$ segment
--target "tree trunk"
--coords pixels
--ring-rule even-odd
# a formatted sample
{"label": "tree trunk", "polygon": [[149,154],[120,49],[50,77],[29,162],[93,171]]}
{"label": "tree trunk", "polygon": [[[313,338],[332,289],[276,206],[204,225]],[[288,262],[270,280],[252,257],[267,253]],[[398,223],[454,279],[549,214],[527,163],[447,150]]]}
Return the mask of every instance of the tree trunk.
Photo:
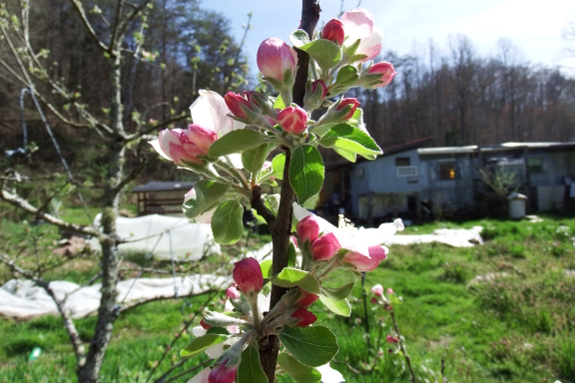
{"label": "tree trunk", "polygon": [[121,57],[119,51],[112,59],[112,96],[110,112],[110,124],[116,136],[109,144],[106,180],[103,199],[103,206],[101,222],[104,236],[101,242],[102,252],[101,256],[102,278],[101,298],[94,336],[91,341],[85,364],[78,369],[77,374],[79,383],[95,383],[99,381],[100,372],[108,344],[112,336],[114,323],[119,314],[121,307],[116,304],[117,293],[116,288],[118,280],[118,253],[117,249],[118,241],[116,230],[116,219],[118,211],[120,194],[116,187],[121,182],[123,175],[125,147],[121,141],[124,130],[122,119],[121,84]]}

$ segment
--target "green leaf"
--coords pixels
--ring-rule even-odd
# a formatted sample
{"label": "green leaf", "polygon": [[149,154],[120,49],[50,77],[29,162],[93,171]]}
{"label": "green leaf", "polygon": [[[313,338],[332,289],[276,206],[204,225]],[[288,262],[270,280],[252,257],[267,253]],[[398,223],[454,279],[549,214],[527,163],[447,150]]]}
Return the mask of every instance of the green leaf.
{"label": "green leaf", "polygon": [[204,181],[199,181],[194,184],[194,189],[196,192],[196,198],[189,200],[183,204],[184,213],[189,218],[193,218],[207,211],[212,209],[223,199],[230,187],[230,185],[213,181],[202,180]]}
{"label": "green leaf", "polygon": [[267,383],[268,380],[261,366],[259,359],[259,352],[254,346],[250,344],[241,354],[241,361],[238,368],[237,375],[238,383]]}
{"label": "green leaf", "polygon": [[218,334],[207,334],[203,336],[195,339],[185,348],[179,353],[182,358],[188,358],[196,355],[215,345],[223,342],[227,340],[229,336]]}
{"label": "green leaf", "polygon": [[252,173],[256,173],[261,170],[269,152],[273,149],[274,145],[269,143],[267,144],[263,144],[253,149],[243,151],[241,157],[242,155],[242,162],[245,168]]}
{"label": "green leaf", "polygon": [[339,349],[335,335],[325,326],[317,325],[319,326],[297,327],[290,327],[286,326],[278,335],[281,342],[292,355],[301,363],[307,366],[316,367],[326,364],[336,355]]}
{"label": "green leaf", "polygon": [[266,260],[262,262],[261,261],[260,265],[262,272],[263,278],[266,279],[270,279],[272,276],[272,269],[273,261],[271,260]]}
{"label": "green leaf", "polygon": [[336,301],[340,301],[346,299],[349,295],[354,286],[355,282],[350,282],[338,288],[331,288],[323,286],[321,287],[322,293],[331,299]]}
{"label": "green leaf", "polygon": [[263,134],[253,130],[242,129],[230,132],[215,141],[209,149],[209,156],[213,158],[256,148],[265,142],[265,138]]}
{"label": "green leaf", "polygon": [[382,152],[378,145],[367,133],[360,129],[347,124],[339,124],[330,129],[320,140],[320,145],[327,148],[332,148],[345,158],[349,159],[354,154],[358,154],[367,159],[373,159]]}
{"label": "green leaf", "polygon": [[320,300],[327,308],[333,312],[338,315],[349,317],[351,313],[351,307],[349,301],[346,299],[339,301],[330,298],[324,294],[320,294]]}
{"label": "green leaf", "polygon": [[288,288],[297,286],[308,292],[316,294],[320,294],[320,285],[317,279],[313,275],[306,271],[294,268],[289,267],[285,267],[278,275],[271,280],[272,283],[278,286]]}
{"label": "green leaf", "polygon": [[290,267],[294,267],[296,266],[297,258],[297,254],[296,250],[295,245],[292,241],[289,242],[288,253],[288,266]]}
{"label": "green leaf", "polygon": [[297,361],[298,360],[291,355],[286,353],[280,353],[278,356],[278,363],[283,370],[284,370],[294,379],[295,383],[319,383],[321,379],[321,373],[315,369],[311,367],[306,366]]}
{"label": "green leaf", "polygon": [[310,42],[310,39],[308,33],[303,30],[299,29],[292,32],[292,33],[289,38],[292,43],[296,48],[300,48],[304,46]]}
{"label": "green leaf", "polygon": [[345,86],[349,86],[353,84],[358,80],[359,76],[358,72],[356,67],[352,65],[346,65],[339,69],[336,79],[335,85],[338,86],[342,85]]}
{"label": "green leaf", "polygon": [[229,200],[222,203],[216,210],[212,218],[211,226],[215,242],[222,244],[232,244],[237,242],[241,237],[243,233],[243,223],[242,221],[243,209],[240,203],[235,200]]}
{"label": "green leaf", "polygon": [[318,193],[321,189],[323,182],[325,169],[321,155],[315,147],[307,145],[297,147],[293,152],[289,169],[289,179],[300,204],[303,204],[308,199]]}
{"label": "green leaf", "polygon": [[300,49],[308,53],[318,64],[321,69],[325,71],[337,65],[341,59],[342,54],[340,46],[336,43],[329,40],[321,39],[312,41],[299,48]]}
{"label": "green leaf", "polygon": [[279,153],[281,154],[276,155],[272,161],[273,176],[277,179],[281,180],[283,179],[283,175],[285,164],[285,160],[286,158],[284,153]]}
{"label": "green leaf", "polygon": [[280,94],[279,93],[273,105],[274,109],[278,109],[282,110],[286,108],[287,107]]}

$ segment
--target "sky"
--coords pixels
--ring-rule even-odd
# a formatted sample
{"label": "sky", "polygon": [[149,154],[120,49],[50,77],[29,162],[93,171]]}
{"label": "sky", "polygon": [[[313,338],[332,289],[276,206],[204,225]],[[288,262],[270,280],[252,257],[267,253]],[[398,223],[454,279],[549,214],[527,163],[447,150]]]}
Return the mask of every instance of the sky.
{"label": "sky", "polygon": [[[561,67],[564,72],[575,76],[575,58],[566,59],[563,51],[570,43],[562,36],[569,20],[575,22],[575,1],[557,0],[534,1],[524,0],[344,0],[344,11],[357,7],[358,3],[373,14],[375,25],[383,30],[384,40],[382,52],[390,50],[402,55],[414,53],[425,54],[431,38],[442,54],[448,55],[448,39],[450,35],[463,34],[470,38],[479,54],[484,57],[497,55],[497,43],[500,38],[506,38],[519,49],[522,60],[530,63]],[[245,46],[250,65],[254,68],[257,49],[262,41],[269,37],[278,37],[286,41],[292,31],[298,27],[301,13],[301,0],[215,0],[207,1],[203,0],[202,7],[222,12],[231,22],[232,32],[240,39],[243,34],[242,25],[246,24],[249,11],[253,14],[251,22],[253,28],[248,34]],[[322,11],[319,26],[337,16],[342,6],[342,0],[320,0]],[[571,43],[575,48],[575,40]]]}

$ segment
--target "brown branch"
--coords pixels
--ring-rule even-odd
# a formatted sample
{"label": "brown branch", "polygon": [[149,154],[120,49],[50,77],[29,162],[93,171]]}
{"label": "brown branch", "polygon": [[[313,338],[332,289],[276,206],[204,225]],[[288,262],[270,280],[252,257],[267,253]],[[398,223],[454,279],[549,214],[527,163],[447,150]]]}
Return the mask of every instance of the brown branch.
{"label": "brown branch", "polygon": [[41,277],[36,277],[32,274],[15,265],[13,261],[4,255],[0,255],[0,261],[5,264],[15,273],[19,274],[32,281],[37,285],[43,288],[52,299],[56,305],[64,322],[64,326],[68,334],[74,350],[77,362],[77,366],[80,367],[84,365],[86,358],[85,349],[73,321],[64,306],[65,300],[59,300],[56,295],[53,289],[50,287],[49,282],[45,282]]}
{"label": "brown branch", "polygon": [[394,324],[395,329],[398,336],[398,337],[400,348],[403,354],[409,369],[411,375],[411,379],[412,383],[416,383],[416,378],[411,365],[411,359],[410,357],[405,350],[401,337],[396,319],[395,320],[394,312],[395,311],[391,310],[390,315]]}
{"label": "brown branch", "polygon": [[74,231],[88,235],[100,237],[102,234],[94,229],[94,228],[70,223],[55,217],[49,214],[40,212],[39,209],[32,205],[26,200],[15,194],[9,192],[4,189],[0,189],[0,200],[7,202],[14,206],[18,207],[29,213],[34,215],[52,224],[67,230]]}
{"label": "brown branch", "polygon": [[79,15],[85,27],[89,33],[92,38],[102,50],[107,51],[111,49],[103,43],[97,35],[91,24],[87,18],[87,17],[82,4],[79,0],[71,0]]}
{"label": "brown branch", "polygon": [[133,170],[124,178],[113,188],[113,192],[118,193],[130,182],[134,180],[141,173],[145,167],[149,162],[151,158],[151,156],[147,156],[139,165],[136,169]]}
{"label": "brown branch", "polygon": [[262,196],[262,191],[260,185],[255,185],[252,189],[252,197],[250,202],[252,206],[260,216],[262,216],[270,228],[275,224],[276,218],[272,211],[268,209]]}
{"label": "brown branch", "polygon": [[131,14],[119,24],[118,29],[116,36],[118,36],[118,41],[122,39],[123,38],[126,31],[130,24],[138,14],[140,14],[142,10],[143,10],[153,1],[151,0],[144,0],[139,6],[135,8]]}
{"label": "brown branch", "polygon": [[[275,275],[288,265],[288,259],[293,210],[293,203],[295,199],[295,194],[289,182],[289,167],[291,159],[291,153],[288,148],[284,148],[286,157],[280,203],[276,220],[270,230],[272,234],[273,252],[273,260],[272,271]],[[275,373],[279,348],[279,340],[275,334],[259,340],[259,353],[262,366],[270,383],[275,382]],[[294,102],[303,107],[303,100],[308,76],[309,56],[304,51],[298,51],[299,66],[293,90]],[[318,2],[314,0],[302,0],[302,6],[301,29],[305,30],[312,37],[318,21],[321,10]],[[270,310],[288,290],[272,284],[270,304]]]}

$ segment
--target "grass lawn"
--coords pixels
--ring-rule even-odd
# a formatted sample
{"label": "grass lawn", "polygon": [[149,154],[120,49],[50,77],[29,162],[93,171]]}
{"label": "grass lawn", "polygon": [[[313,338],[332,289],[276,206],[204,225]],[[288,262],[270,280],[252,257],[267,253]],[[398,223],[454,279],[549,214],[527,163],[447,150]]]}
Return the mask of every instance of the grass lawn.
{"label": "grass lawn", "polygon": [[[483,226],[486,244],[471,248],[457,249],[437,244],[391,247],[388,259],[366,277],[366,289],[377,283],[391,287],[404,303],[394,305],[397,320],[419,381],[441,382],[442,367],[448,382],[575,382],[575,218],[544,217],[544,221],[539,223],[487,220],[461,223],[462,225],[437,223],[407,228],[407,233],[427,233],[438,227]],[[182,326],[182,322],[206,304],[207,296],[192,299],[150,303],[127,311],[117,320],[102,372],[101,382],[144,382],[151,370]],[[340,351],[331,365],[342,372],[348,382],[409,382],[404,358],[384,340],[387,334],[393,334],[389,315],[368,303],[369,338],[365,333],[365,320],[361,286],[358,282],[352,294],[352,315],[348,318],[333,316],[318,301],[311,308],[338,336]],[[59,317],[45,317],[21,322],[0,318],[0,382],[74,382],[75,378],[72,351]],[[93,257],[87,256],[82,267],[71,268],[67,273],[50,275],[80,282],[89,279],[98,264]],[[1,230],[12,233],[2,246],[18,246],[24,235],[29,241],[35,229],[16,227],[3,220]],[[178,352],[191,339],[186,334],[172,348],[151,381],[159,377],[170,365],[179,361]],[[82,338],[89,339],[96,317],[76,321]],[[37,361],[27,363],[28,355],[35,345],[44,350]],[[197,365],[205,359],[202,355],[188,361],[173,374]],[[54,234],[48,233],[39,245],[48,246]],[[0,265],[0,279],[6,280],[7,272]],[[218,308],[222,301],[214,298],[209,305]],[[175,381],[186,382],[193,375],[187,375]],[[380,332],[384,338],[377,348]]]}

